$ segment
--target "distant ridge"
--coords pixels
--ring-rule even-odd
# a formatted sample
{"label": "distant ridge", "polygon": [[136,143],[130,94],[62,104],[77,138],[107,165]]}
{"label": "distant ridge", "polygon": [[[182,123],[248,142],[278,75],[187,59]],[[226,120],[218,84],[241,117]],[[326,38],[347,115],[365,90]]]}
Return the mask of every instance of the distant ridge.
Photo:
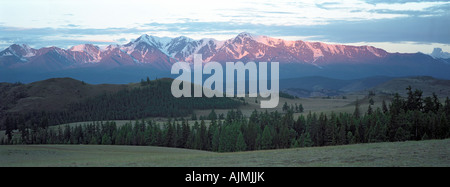
{"label": "distant ridge", "polygon": [[288,78],[310,76],[322,76],[339,79],[352,79],[379,76],[401,77],[406,76],[431,76],[450,80],[450,64],[447,60],[433,57],[422,53],[389,53],[382,49],[369,46],[357,46],[301,41],[291,41],[243,32],[232,38],[221,41],[209,38],[197,40],[182,36],[174,38],[151,36],[144,34],[129,43],[122,45],[112,45],[101,47],[90,44],[77,45],[67,49],[55,47],[48,47],[36,49],[24,44],[14,44],[0,52],[0,81],[13,82],[17,81],[30,82],[55,77],[71,77],[93,83],[124,83],[136,81],[143,77],[171,76],[169,71],[173,63],[180,61],[193,62],[193,54],[201,54],[203,59],[204,63],[215,61],[220,63],[241,61],[246,62],[280,62],[280,78]]}

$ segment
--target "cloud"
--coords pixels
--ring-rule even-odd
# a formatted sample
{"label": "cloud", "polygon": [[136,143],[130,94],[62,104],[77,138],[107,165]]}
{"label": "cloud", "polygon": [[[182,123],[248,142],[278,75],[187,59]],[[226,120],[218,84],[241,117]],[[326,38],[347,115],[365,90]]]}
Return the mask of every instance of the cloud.
{"label": "cloud", "polygon": [[124,43],[128,41],[126,38],[121,38],[114,40],[118,42],[120,43]]}
{"label": "cloud", "polygon": [[68,24],[65,26],[70,27],[80,27],[80,25],[72,24]]}
{"label": "cloud", "polygon": [[[0,26],[0,51],[12,44],[28,44],[33,47],[38,48],[51,46],[55,46],[65,48],[75,45],[89,43],[97,45],[106,45],[123,42],[125,37],[128,37],[130,34],[135,36],[140,35],[146,31],[135,28],[110,28],[100,29],[80,28],[76,26],[64,28],[20,28]],[[114,38],[122,38],[118,40],[114,40]]]}
{"label": "cloud", "polygon": [[[377,42],[401,42],[408,41],[418,43],[433,43],[450,44],[450,24],[450,2],[446,1],[392,0],[350,0],[346,1],[330,0],[308,1],[282,0],[277,1],[261,0],[255,1],[245,0],[241,1],[235,0],[216,2],[197,0],[187,2],[170,0],[156,2],[152,1],[130,1],[113,3],[105,1],[68,1],[53,3],[49,1],[36,1],[23,5],[14,1],[0,1],[0,48],[13,43],[26,43],[36,47],[52,45],[64,47],[90,41],[100,44],[126,42],[144,33],[153,35],[174,37],[182,35],[198,39],[208,37],[223,40],[245,31],[257,34],[294,39],[311,40],[338,43]],[[20,6],[22,12],[15,11]],[[94,40],[98,39],[104,42]]]}

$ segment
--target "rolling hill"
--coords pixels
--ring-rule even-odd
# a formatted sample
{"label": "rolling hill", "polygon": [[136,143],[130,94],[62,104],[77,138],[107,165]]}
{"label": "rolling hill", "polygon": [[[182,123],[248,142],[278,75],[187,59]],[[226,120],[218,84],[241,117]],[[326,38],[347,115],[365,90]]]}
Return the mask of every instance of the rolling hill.
{"label": "rolling hill", "polygon": [[418,89],[423,91],[423,97],[430,96],[434,93],[439,97],[443,98],[450,96],[450,80],[446,80],[438,79],[432,77],[426,76],[418,76],[416,77],[408,77],[392,79],[376,86],[371,89],[376,92],[386,94],[392,95],[393,94],[398,93],[402,96],[406,96],[407,92],[406,88],[410,85],[413,89]]}
{"label": "rolling hill", "polygon": [[363,78],[365,79],[350,79],[346,80],[342,79],[337,79],[318,76],[312,76],[308,77],[304,77],[285,79],[280,79],[280,90],[295,96],[302,97],[314,97],[321,96],[319,97],[334,96],[341,95],[346,93],[366,90],[376,86],[389,80],[394,79],[393,77],[378,76]]}
{"label": "rolling hill", "polygon": [[66,109],[68,104],[82,101],[83,100],[92,97],[107,93],[109,94],[132,87],[132,85],[105,84],[95,85],[89,84],[70,78],[53,78],[48,80],[39,81],[28,84],[20,84],[2,83],[0,84],[1,96],[0,101],[5,104],[2,106],[6,108],[8,112],[26,112],[38,110],[45,111],[60,111]]}
{"label": "rolling hill", "polygon": [[19,124],[26,123],[35,124],[44,119],[48,119],[48,125],[55,125],[69,122],[99,120],[130,120],[139,119],[147,117],[172,117],[185,116],[192,113],[193,109],[220,109],[235,108],[241,104],[241,102],[231,98],[217,97],[209,98],[205,97],[177,98],[173,97],[170,91],[172,79],[165,78],[151,81],[150,80],[139,83],[122,85],[111,85],[105,84],[95,85],[89,84],[70,78],[55,78],[26,84],[14,83],[0,83],[1,96],[0,101],[2,104],[0,110],[0,129],[4,129],[5,124],[10,123],[9,119]]}
{"label": "rolling hill", "polygon": [[363,167],[428,167],[432,166],[443,167],[450,167],[450,161],[447,156],[450,152],[449,147],[450,140],[436,140],[359,144],[340,146],[317,147],[274,150],[254,151],[230,153],[216,153],[204,151],[184,149],[146,146],[122,146],[100,145],[14,145],[0,146],[0,167],[22,166],[36,166],[40,167],[55,166],[93,167],[100,166],[117,166],[121,167],[140,166],[147,167],[151,166],[164,167],[287,167],[315,167],[319,166],[332,167],[352,166]]}
{"label": "rolling hill", "polygon": [[406,88],[410,86],[414,89],[419,89],[423,91],[423,96],[431,96],[434,91],[439,97],[445,97],[450,96],[450,80],[439,79],[428,76],[417,76],[396,78],[392,77],[378,76],[361,79],[352,79],[348,80],[328,78],[326,77],[314,76],[312,77],[306,77],[286,79],[280,80],[280,90],[295,96],[302,97],[315,97],[320,96],[320,97],[344,95],[349,94],[360,94],[365,95],[370,90],[382,94],[391,95],[398,93],[405,97],[407,92]]}

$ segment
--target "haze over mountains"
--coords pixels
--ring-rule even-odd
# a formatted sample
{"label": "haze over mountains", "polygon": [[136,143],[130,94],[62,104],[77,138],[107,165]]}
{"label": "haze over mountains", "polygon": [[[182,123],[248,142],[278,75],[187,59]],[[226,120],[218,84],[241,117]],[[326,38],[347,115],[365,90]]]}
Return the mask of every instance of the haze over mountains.
{"label": "haze over mountains", "polygon": [[280,62],[280,79],[309,76],[322,76],[340,79],[353,79],[374,76],[390,76],[394,77],[423,75],[446,79],[450,79],[450,61],[444,54],[437,58],[421,53],[389,53],[384,50],[370,46],[354,46],[334,44],[328,44],[320,42],[290,41],[263,36],[255,35],[244,32],[232,38],[224,41],[212,39],[204,39],[196,40],[182,36],[173,38],[150,36],[145,34],[133,41],[123,45],[112,45],[101,47],[90,44],[79,45],[66,49],[55,47],[48,47],[37,49],[32,48],[25,44],[14,44],[0,52],[0,82],[30,82],[55,77],[71,77],[91,83],[122,83],[135,82],[147,76],[152,78],[161,77],[177,77],[170,74],[171,65],[178,61],[193,62],[193,54],[202,54],[204,63],[215,61],[220,63],[241,61],[246,62]]}

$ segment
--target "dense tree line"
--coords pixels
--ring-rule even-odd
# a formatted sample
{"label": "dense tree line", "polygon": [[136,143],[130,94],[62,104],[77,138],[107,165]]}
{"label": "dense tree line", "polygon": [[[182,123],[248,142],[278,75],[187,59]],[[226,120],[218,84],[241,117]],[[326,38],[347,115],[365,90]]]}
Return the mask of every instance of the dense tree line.
{"label": "dense tree line", "polygon": [[16,141],[2,140],[2,143],[50,143],[89,144],[140,145],[148,145],[196,149],[223,152],[300,147],[340,145],[359,143],[433,139],[442,139],[450,137],[450,99],[446,99],[444,104],[440,103],[436,95],[422,99],[421,91],[408,89],[408,98],[401,98],[397,93],[389,105],[383,101],[382,107],[372,110],[370,106],[366,112],[362,112],[358,102],[356,102],[354,113],[331,113],[330,115],[311,113],[294,118],[294,111],[289,108],[285,113],[273,112],[261,112],[253,111],[249,117],[244,116],[240,110],[231,110],[221,120],[213,110],[206,118],[212,121],[207,125],[204,120],[196,120],[193,124],[189,125],[187,120],[169,121],[161,125],[151,121],[138,121],[121,126],[117,126],[114,122],[96,122],[89,125],[79,126],[51,128],[45,127],[46,118],[32,128],[19,128],[20,137]]}
{"label": "dense tree line", "polygon": [[299,97],[291,95],[291,94],[286,93],[282,91],[280,91],[279,94],[280,97],[291,99],[295,99],[299,98]]}
{"label": "dense tree line", "polygon": [[[71,104],[66,110],[55,112],[48,112],[38,111],[23,113],[10,113],[0,114],[0,130],[7,129],[16,129],[26,125],[26,129],[35,126],[50,126],[60,124],[83,121],[120,120],[133,120],[148,117],[173,117],[186,116],[190,114],[196,109],[220,109],[235,108],[242,104],[241,101],[224,97],[214,97],[210,98],[202,97],[186,97],[176,98],[172,96],[170,89],[172,80],[166,79],[159,79],[154,81],[146,80],[138,87],[127,89],[111,94],[105,94],[85,100],[81,102]],[[42,123],[43,119],[45,123]]]}
{"label": "dense tree line", "polygon": [[290,106],[286,103],[288,102],[285,102],[282,107],[282,111],[285,112],[290,110],[298,113],[302,113],[304,110],[304,108],[302,104],[301,103],[299,104],[295,103],[295,105],[291,104]]}
{"label": "dense tree line", "polygon": [[162,117],[168,117],[185,116],[191,113],[193,109],[218,109],[235,108],[241,104],[240,102],[224,97],[215,97],[211,98],[201,97],[186,97],[176,98],[172,96],[170,87],[172,80],[158,80],[153,83],[151,81],[149,85],[128,90],[124,90],[114,94],[107,95],[105,94],[78,104],[72,105],[70,111],[73,111],[71,115],[92,120],[119,119],[140,119],[140,118],[157,116]]}

